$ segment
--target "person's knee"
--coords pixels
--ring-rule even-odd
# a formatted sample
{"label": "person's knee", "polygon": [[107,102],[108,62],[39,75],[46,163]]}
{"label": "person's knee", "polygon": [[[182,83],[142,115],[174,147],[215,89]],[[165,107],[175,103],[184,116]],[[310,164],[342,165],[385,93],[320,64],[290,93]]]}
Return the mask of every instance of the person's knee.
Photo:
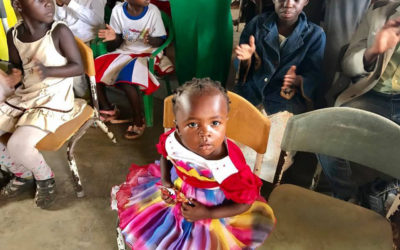
{"label": "person's knee", "polygon": [[17,136],[11,136],[7,144],[7,148],[9,152],[10,156],[14,161],[19,162],[23,161],[23,160],[28,158],[28,156],[33,152],[31,151],[35,150],[34,145],[30,145],[23,139],[25,138],[20,138]]}

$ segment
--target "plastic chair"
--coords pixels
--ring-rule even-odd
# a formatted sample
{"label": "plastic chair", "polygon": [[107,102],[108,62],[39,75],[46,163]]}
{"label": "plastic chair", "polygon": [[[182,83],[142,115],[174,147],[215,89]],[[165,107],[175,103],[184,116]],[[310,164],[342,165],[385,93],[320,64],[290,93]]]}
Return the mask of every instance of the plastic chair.
{"label": "plastic chair", "polygon": [[[392,232],[390,223],[383,217],[374,211],[293,185],[285,184],[277,187],[273,190],[269,198],[269,204],[274,210],[277,220],[276,228],[260,249],[322,249],[326,250],[341,249],[361,250],[372,249],[393,249]],[[289,120],[281,146],[284,151],[302,151],[325,154],[355,162],[372,168],[399,179],[400,175],[400,169],[397,165],[400,161],[400,126],[389,120],[373,113],[357,109],[336,107],[319,110],[294,116]],[[277,169],[278,176],[281,170]],[[395,211],[392,207],[391,212]]]}
{"label": "plastic chair", "polygon": [[[260,172],[264,153],[266,152],[268,139],[270,128],[270,121],[256,108],[246,100],[237,94],[228,91],[228,95],[231,103],[230,104],[229,118],[227,126],[227,137],[237,142],[247,145],[257,152],[256,160],[253,172],[258,175]],[[167,130],[175,128],[174,117],[172,105],[172,96],[169,96],[164,99],[164,104],[163,127]],[[119,223],[117,221],[117,242],[119,250],[124,250],[125,248],[124,238],[119,227]]]}
{"label": "plastic chair", "polygon": [[[149,61],[149,71],[154,75],[155,75],[154,68],[155,59],[157,55],[167,47],[168,47],[174,38],[174,30],[172,27],[172,21],[171,19],[165,12],[161,11],[161,14],[165,28],[168,30],[168,37],[166,41],[155,51],[151,54]],[[143,99],[145,118],[147,128],[148,127],[152,127],[154,122],[153,109],[153,95],[151,94],[149,95],[142,95]],[[168,95],[172,94],[170,83],[168,76],[169,75],[164,75],[163,78],[165,82],[167,90]]]}
{"label": "plastic chair", "polygon": [[[96,90],[94,62],[91,49],[80,40],[75,38],[82,57],[86,74],[90,80],[90,90],[91,88],[93,106],[87,105],[84,107],[80,115],[59,127],[54,133],[50,133],[39,142],[35,147],[40,151],[58,151],[68,140],[67,153],[68,164],[71,172],[76,194],[79,198],[84,196],[84,192],[78,171],[78,170],[74,155],[74,148],[79,139],[84,135],[89,127],[93,124],[95,124],[103,130],[114,143],[116,143],[115,137],[107,128],[99,118],[98,111],[98,104]],[[86,102],[84,99],[75,98],[75,102]],[[9,140],[5,136],[2,141]]]}

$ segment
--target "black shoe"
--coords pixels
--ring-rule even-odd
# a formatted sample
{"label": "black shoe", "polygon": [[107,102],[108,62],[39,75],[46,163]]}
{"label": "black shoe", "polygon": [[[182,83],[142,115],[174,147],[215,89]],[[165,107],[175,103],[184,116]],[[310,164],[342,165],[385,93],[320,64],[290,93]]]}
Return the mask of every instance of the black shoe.
{"label": "black shoe", "polygon": [[13,177],[13,174],[2,170],[1,168],[0,171],[0,189],[7,185]]}
{"label": "black shoe", "polygon": [[55,189],[56,187],[54,178],[49,178],[51,179],[43,180],[36,180],[36,187],[35,202],[37,206],[43,209],[49,208],[52,203],[54,202],[56,194],[56,190]]}
{"label": "black shoe", "polygon": [[[28,191],[32,191],[34,186],[34,180],[33,178],[27,179],[18,177],[14,177],[9,181],[7,185],[3,187],[0,191],[0,199],[5,199],[12,198],[20,194]],[[17,184],[17,182],[23,183],[21,184]]]}

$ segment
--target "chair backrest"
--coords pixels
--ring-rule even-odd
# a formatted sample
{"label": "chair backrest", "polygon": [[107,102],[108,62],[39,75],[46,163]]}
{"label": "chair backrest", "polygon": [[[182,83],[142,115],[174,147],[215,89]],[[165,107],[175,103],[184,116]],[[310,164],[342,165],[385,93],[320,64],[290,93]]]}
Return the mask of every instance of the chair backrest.
{"label": "chair backrest", "polygon": [[[270,126],[270,121],[261,112],[245,99],[235,93],[227,91],[231,102],[230,107],[229,118],[227,126],[227,137],[250,147],[258,153],[263,155],[266,151]],[[163,124],[164,128],[175,128],[173,109],[172,108],[172,96],[168,96],[164,101],[164,115]]]}
{"label": "chair backrest", "polygon": [[281,146],[284,151],[304,151],[324,154],[344,159],[361,164],[380,171],[396,178],[400,178],[400,135],[400,126],[390,120],[376,114],[358,109],[341,107],[333,107],[314,111],[294,116],[288,122],[282,142]]}
{"label": "chair backrest", "polygon": [[84,67],[85,72],[89,77],[91,76],[95,76],[95,66],[94,64],[93,53],[90,47],[87,46],[83,41],[76,37],[75,38],[76,42],[79,49]]}

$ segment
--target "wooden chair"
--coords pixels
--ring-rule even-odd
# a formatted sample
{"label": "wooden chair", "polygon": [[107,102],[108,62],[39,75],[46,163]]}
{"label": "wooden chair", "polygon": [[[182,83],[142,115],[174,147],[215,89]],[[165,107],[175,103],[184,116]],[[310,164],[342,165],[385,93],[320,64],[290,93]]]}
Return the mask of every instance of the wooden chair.
{"label": "wooden chair", "polygon": [[[54,133],[50,133],[39,142],[35,147],[40,151],[58,151],[68,140],[67,153],[67,157],[77,197],[83,197],[84,193],[74,155],[74,148],[79,139],[84,135],[89,127],[94,124],[102,129],[115,144],[116,140],[114,136],[99,118],[98,111],[98,104],[96,92],[95,73],[94,63],[91,49],[76,37],[76,41],[81,54],[84,65],[86,75],[90,78],[90,86],[92,97],[93,107],[89,105],[86,105],[78,116],[72,120],[67,122],[58,128]],[[9,133],[1,137],[1,140],[6,143],[10,135]],[[75,102],[85,102],[87,101],[77,98],[76,97]]]}
{"label": "wooden chair", "polygon": [[[104,123],[99,119],[97,94],[96,89],[95,74],[94,61],[92,51],[88,46],[79,39],[75,38],[82,57],[82,60],[84,64],[85,72],[89,79],[90,88],[92,97],[93,107],[87,104],[81,114],[74,119],[60,126],[55,132],[48,135],[39,142],[36,147],[40,151],[57,151],[62,147],[64,143],[68,141],[67,152],[67,157],[72,176],[77,197],[83,197],[84,193],[77,166],[74,155],[74,148],[79,139],[84,135],[89,127],[94,124],[103,130],[112,141],[116,144],[116,140],[112,132],[110,132]],[[75,102],[83,101],[81,99],[75,98]]]}
{"label": "wooden chair", "polygon": [[[240,96],[232,92],[227,92],[230,100],[230,107],[229,118],[227,126],[227,137],[237,142],[239,142],[250,147],[257,152],[256,160],[253,172],[258,175],[260,173],[263,155],[266,151],[270,126],[270,121],[257,109],[249,102]],[[166,130],[175,128],[174,117],[172,106],[172,96],[169,96],[164,99],[164,106],[163,125]],[[119,223],[117,220],[117,242],[119,250],[125,250],[125,245],[122,233],[119,227]]]}
{"label": "wooden chair", "polygon": [[[250,103],[242,97],[232,92],[227,91],[230,101],[230,107],[229,118],[227,126],[227,137],[235,141],[243,144],[251,148],[257,152],[255,165],[253,171],[257,176],[260,172],[264,153],[266,152],[270,126],[270,121],[256,108]],[[164,111],[163,126],[167,129],[175,128],[174,117],[172,106],[172,95],[164,99]]]}
{"label": "wooden chair", "polygon": [[[276,187],[272,192],[269,198],[269,203],[275,213],[277,220],[276,228],[260,249],[322,249],[326,250],[347,249],[355,250],[380,249],[393,249],[391,226],[387,219],[371,210],[293,185],[285,184]],[[389,120],[373,113],[357,109],[338,107],[323,109],[294,116],[290,119],[287,125],[281,147],[286,151],[304,151],[324,154],[352,161],[377,170],[399,179],[400,175],[400,169],[398,165],[400,161],[400,126]],[[390,209],[387,218],[398,208],[398,201],[395,206]],[[396,201],[400,200],[398,195]]]}

